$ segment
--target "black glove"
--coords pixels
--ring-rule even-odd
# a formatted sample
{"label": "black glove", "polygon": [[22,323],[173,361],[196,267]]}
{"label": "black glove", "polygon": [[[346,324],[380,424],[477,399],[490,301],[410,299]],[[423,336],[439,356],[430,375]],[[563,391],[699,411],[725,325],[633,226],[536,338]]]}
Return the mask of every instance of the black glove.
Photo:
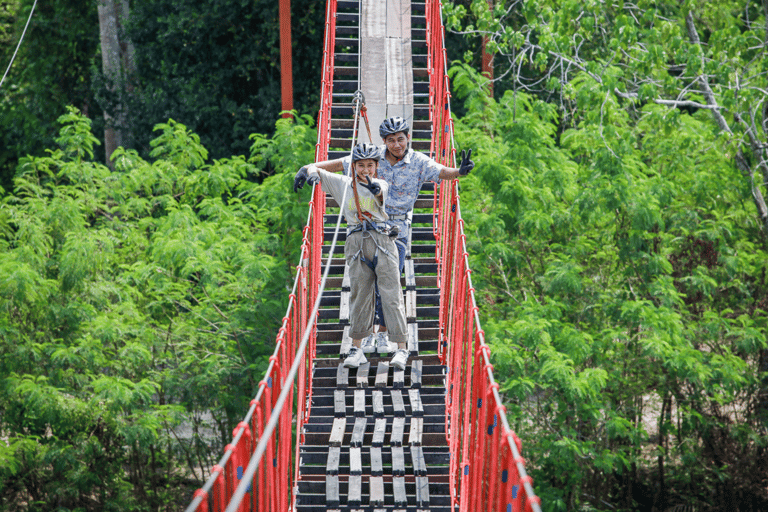
{"label": "black glove", "polygon": [[474,163],[471,159],[472,148],[467,152],[466,150],[462,150],[462,160],[459,169],[459,175],[464,176],[468,174],[474,167]]}
{"label": "black glove", "polygon": [[308,176],[308,166],[302,166],[295,176],[293,189],[295,193],[300,189],[307,183],[311,185],[316,184],[319,180],[317,176]]}
{"label": "black glove", "polygon": [[362,186],[367,189],[375,196],[379,195],[381,191],[381,186],[377,183],[372,182],[370,177],[366,175],[367,184],[357,182]]}

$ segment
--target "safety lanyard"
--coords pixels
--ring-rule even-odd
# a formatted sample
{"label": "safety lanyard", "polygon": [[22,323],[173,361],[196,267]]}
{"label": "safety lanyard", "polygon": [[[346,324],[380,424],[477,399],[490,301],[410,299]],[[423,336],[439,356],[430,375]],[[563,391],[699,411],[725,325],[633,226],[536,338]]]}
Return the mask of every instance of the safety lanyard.
{"label": "safety lanyard", "polygon": [[[367,108],[365,105],[365,99],[362,91],[358,90],[354,93],[353,100],[355,107],[355,114],[353,132],[352,151],[354,151],[355,143],[355,138],[359,140],[359,137],[355,137],[359,127],[358,122],[361,112],[367,126],[369,139],[372,141],[367,114]],[[368,212],[363,212],[360,206],[356,171],[354,168],[354,161],[350,160],[350,173],[352,180],[352,184],[353,194],[357,211],[358,220],[362,223],[366,220],[372,220],[373,216]]]}

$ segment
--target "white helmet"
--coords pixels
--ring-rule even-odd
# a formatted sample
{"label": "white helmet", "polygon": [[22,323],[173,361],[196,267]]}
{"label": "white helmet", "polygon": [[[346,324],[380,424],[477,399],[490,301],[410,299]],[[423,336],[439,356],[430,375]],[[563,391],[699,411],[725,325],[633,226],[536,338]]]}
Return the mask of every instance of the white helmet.
{"label": "white helmet", "polygon": [[401,117],[397,116],[393,116],[383,121],[380,126],[379,132],[382,139],[385,139],[389,135],[401,132],[405,133],[407,136],[409,129],[409,125],[407,121]]}
{"label": "white helmet", "polygon": [[352,154],[352,162],[368,159],[372,159],[378,162],[380,159],[381,155],[380,151],[378,147],[372,144],[366,143],[358,143],[354,148]]}

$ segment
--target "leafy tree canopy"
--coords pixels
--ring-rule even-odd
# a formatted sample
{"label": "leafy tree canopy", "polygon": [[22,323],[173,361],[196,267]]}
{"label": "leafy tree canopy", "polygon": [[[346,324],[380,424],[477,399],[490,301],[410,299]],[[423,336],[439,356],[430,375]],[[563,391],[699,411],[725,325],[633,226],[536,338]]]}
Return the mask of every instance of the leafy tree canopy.
{"label": "leafy tree canopy", "polygon": [[[232,0],[211,0],[204,2],[153,0],[131,3],[129,21],[121,30],[135,47],[136,71],[120,84],[112,84],[102,75],[97,4],[62,0],[39,3],[0,98],[0,186],[10,191],[19,160],[27,155],[41,156],[53,145],[58,129],[56,119],[67,105],[74,105],[93,122],[94,132],[101,140],[105,123],[102,112],[107,111],[117,120],[124,112],[128,143],[143,158],[149,158],[155,125],[174,118],[198,135],[214,160],[249,155],[248,137],[253,133],[274,134],[274,120],[281,111],[278,2],[269,1],[243,2]],[[314,116],[318,107],[325,4],[306,0],[292,0],[294,102],[296,111]],[[7,66],[34,0],[4,0],[0,2],[0,42],[0,61]],[[102,146],[95,148],[96,160],[105,160]]]}
{"label": "leafy tree canopy", "polygon": [[597,102],[593,94],[600,86],[588,78],[572,83],[574,96],[593,98],[579,105],[580,125],[561,132],[563,110],[532,95],[508,89],[497,102],[484,93],[484,78],[464,65],[450,69],[455,90],[466,100],[468,115],[455,123],[459,146],[476,148],[476,170],[462,182],[463,204],[475,282],[483,307],[484,327],[494,351],[494,366],[508,403],[510,419],[522,440],[536,487],[547,510],[665,510],[674,505],[692,505],[695,510],[720,510],[736,503],[740,508],[758,510],[768,504],[765,488],[766,423],[762,363],[766,347],[767,271],[768,259],[751,200],[751,190],[733,161],[730,140],[719,136],[708,111],[687,112],[651,102],[630,114],[613,97]]}

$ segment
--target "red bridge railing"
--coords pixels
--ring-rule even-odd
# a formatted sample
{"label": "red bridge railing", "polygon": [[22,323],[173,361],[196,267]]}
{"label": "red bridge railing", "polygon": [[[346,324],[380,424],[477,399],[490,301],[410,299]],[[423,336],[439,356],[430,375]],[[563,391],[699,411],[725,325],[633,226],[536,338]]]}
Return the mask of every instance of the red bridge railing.
{"label": "red bridge railing", "polygon": [[[312,386],[311,360],[315,353],[316,333],[314,328],[306,330],[319,289],[323,240],[323,218],[325,211],[325,195],[319,187],[315,187],[304,229],[300,260],[286,313],[276,339],[276,346],[265,375],[244,419],[233,432],[233,438],[219,462],[211,468],[211,474],[203,487],[197,490],[186,512],[199,511],[203,512],[244,511],[274,512],[294,509],[295,494],[290,486],[298,474],[298,452],[301,439],[296,439],[293,423],[294,413],[299,427],[307,421],[311,404]],[[336,0],[328,0],[326,14],[321,106],[318,118],[318,139],[316,147],[316,161],[325,160],[330,139],[330,111],[332,100]],[[295,466],[291,464],[291,448],[295,450]],[[298,398],[296,411],[293,406],[294,389]]]}
{"label": "red bridge railing", "polygon": [[[524,460],[521,455],[521,441],[510,428],[490,361],[490,350],[481,327],[471,276],[461,213],[457,180],[442,182],[435,200],[435,234],[438,246],[436,253],[440,291],[440,358],[447,368],[446,421],[451,427],[446,429],[451,455],[449,473],[452,502],[462,512],[472,510],[505,511],[540,510],[539,499],[534,493],[531,479],[526,473]],[[453,138],[453,122],[450,110],[450,95],[440,0],[426,0],[428,67],[430,75],[430,113],[433,126],[432,153],[440,163],[456,167],[456,150]]]}
{"label": "red bridge railing", "polygon": [[[490,362],[490,351],[481,328],[471,280],[456,180],[441,183],[435,198],[435,235],[437,242],[436,256],[441,294],[439,356],[448,369],[446,402],[447,440],[451,449],[450,482],[452,501],[461,510],[515,511],[529,510],[540,512],[539,500],[535,495],[521,456],[521,443],[509,426]],[[186,512],[201,511],[230,512],[252,510],[262,512],[285,512],[295,509],[294,483],[298,477],[298,455],[301,438],[296,436],[308,419],[312,393],[311,361],[315,353],[316,334],[315,325],[316,306],[322,275],[323,216],[325,212],[325,194],[315,186],[303,237],[300,260],[288,307],[276,340],[276,346],[265,375],[245,417],[233,431],[233,438],[203,487],[197,490]],[[426,8],[429,55],[431,119],[433,126],[432,155],[446,165],[455,165],[455,150],[440,1],[426,0]],[[326,159],[331,130],[330,112],[332,101],[336,0],[328,0],[326,16],[321,105],[318,117],[317,161]],[[295,411],[293,405],[294,391],[298,397]],[[296,429],[291,425],[295,414]]]}

